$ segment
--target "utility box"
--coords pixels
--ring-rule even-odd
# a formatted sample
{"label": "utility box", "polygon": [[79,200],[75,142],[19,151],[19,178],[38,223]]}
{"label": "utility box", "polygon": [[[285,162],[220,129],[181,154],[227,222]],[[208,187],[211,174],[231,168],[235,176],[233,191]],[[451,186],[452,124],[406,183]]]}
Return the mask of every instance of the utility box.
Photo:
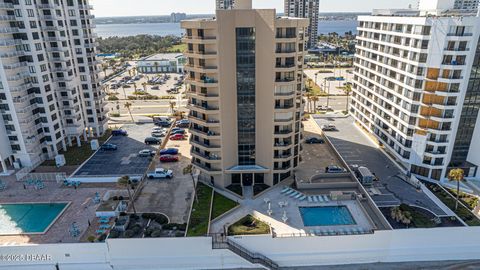
{"label": "utility box", "polygon": [[57,155],[56,157],[55,155],[55,159],[56,165],[57,167],[61,167],[66,165],[66,160],[64,155]]}
{"label": "utility box", "polygon": [[93,151],[97,151],[99,148],[99,141],[95,139],[96,140],[92,140],[90,144],[91,144],[91,148]]}

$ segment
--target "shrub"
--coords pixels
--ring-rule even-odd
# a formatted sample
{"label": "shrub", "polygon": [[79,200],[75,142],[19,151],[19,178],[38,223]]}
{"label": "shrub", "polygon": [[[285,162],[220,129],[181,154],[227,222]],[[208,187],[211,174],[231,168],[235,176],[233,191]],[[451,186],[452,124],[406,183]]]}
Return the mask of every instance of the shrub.
{"label": "shrub", "polygon": [[120,212],[119,216],[125,216],[128,214],[125,212]]}
{"label": "shrub", "polygon": [[130,218],[133,220],[138,220],[139,218],[139,216],[135,214],[130,214]]}
{"label": "shrub", "polygon": [[87,240],[92,243],[95,242],[96,238],[95,236],[91,235],[89,236],[88,236]]}
{"label": "shrub", "polygon": [[110,113],[110,115],[109,113],[110,117],[120,117],[120,114],[118,113]]}
{"label": "shrub", "polygon": [[104,242],[107,237],[108,236],[104,233],[105,234],[101,234],[98,238],[97,240],[100,242]]}
{"label": "shrub", "polygon": [[124,237],[127,238],[131,238],[133,237],[135,233],[131,230],[126,230],[124,233]]}
{"label": "shrub", "polygon": [[137,97],[133,96],[128,96],[128,98],[127,96],[128,100],[137,100]]}
{"label": "shrub", "polygon": [[109,101],[117,101],[120,99],[118,97],[114,96],[110,96],[106,99]]}
{"label": "shrub", "polygon": [[110,231],[110,233],[108,237],[111,238],[117,238],[121,235],[120,234],[118,231],[114,230]]}
{"label": "shrub", "polygon": [[118,200],[124,200],[124,197],[122,196],[120,196],[119,195]]}
{"label": "shrub", "polygon": [[160,99],[175,99],[175,97],[173,96],[161,96]]}
{"label": "shrub", "polygon": [[184,237],[185,233],[184,232],[180,232],[178,230],[175,234],[175,237]]}
{"label": "shrub", "polygon": [[151,237],[155,237],[156,238],[161,236],[162,232],[163,231],[156,229],[158,230],[154,230],[151,235]]}
{"label": "shrub", "polygon": [[168,223],[168,218],[162,214],[155,214],[154,220],[158,223],[158,224],[163,225]]}
{"label": "shrub", "polygon": [[144,233],[145,237],[150,237],[152,233],[152,232],[155,230],[151,228],[147,228]]}

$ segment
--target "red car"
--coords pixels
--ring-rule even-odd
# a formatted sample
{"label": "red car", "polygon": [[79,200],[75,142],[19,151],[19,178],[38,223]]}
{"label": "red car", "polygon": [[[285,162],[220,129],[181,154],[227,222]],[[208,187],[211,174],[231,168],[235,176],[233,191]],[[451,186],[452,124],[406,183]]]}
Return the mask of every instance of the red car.
{"label": "red car", "polygon": [[179,160],[177,156],[169,155],[163,155],[160,157],[160,161],[163,162],[177,162]]}
{"label": "red car", "polygon": [[173,140],[183,140],[185,139],[185,135],[183,134],[177,134],[170,136],[170,138],[168,139]]}

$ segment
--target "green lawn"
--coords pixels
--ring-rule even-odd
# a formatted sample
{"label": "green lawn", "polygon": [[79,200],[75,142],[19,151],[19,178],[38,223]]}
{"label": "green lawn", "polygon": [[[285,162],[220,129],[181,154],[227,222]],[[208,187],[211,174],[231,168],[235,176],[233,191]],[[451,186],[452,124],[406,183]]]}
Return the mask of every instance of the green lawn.
{"label": "green lawn", "polygon": [[[63,154],[65,157],[67,167],[68,166],[76,166],[82,164],[95,152],[91,150],[90,138],[88,142],[82,141],[81,147],[79,147],[75,144],[71,147],[67,147],[67,152],[61,152],[58,154]],[[107,130],[107,132],[103,136],[98,138],[100,145],[104,143],[111,135],[111,130]],[[56,166],[55,160],[47,160],[40,166]]]}
{"label": "green lawn", "polygon": [[174,45],[166,50],[168,51],[166,52],[172,53],[179,52],[183,52],[187,50],[187,44],[181,43],[183,44]]}
{"label": "green lawn", "polygon": [[268,234],[270,233],[270,229],[269,225],[257,219],[250,215],[247,215],[247,216],[243,218],[229,227],[228,230],[228,234],[231,235],[253,235]]}
{"label": "green lawn", "polygon": [[205,236],[208,232],[209,217],[211,205],[212,192],[211,188],[201,183],[198,183],[197,190],[198,202],[194,199],[195,200],[193,204],[189,222],[187,235],[188,237],[199,236]]}
{"label": "green lawn", "polygon": [[455,210],[456,199],[453,197],[446,191],[437,185],[429,183],[425,183],[426,187],[430,189],[442,202],[459,216],[467,225],[472,226],[480,226],[480,220],[467,208],[460,204],[459,205],[457,210]]}
{"label": "green lawn", "polygon": [[211,220],[215,219],[216,218],[230,210],[237,206],[239,204],[236,202],[231,200],[216,192],[214,194],[212,209],[212,215]]}

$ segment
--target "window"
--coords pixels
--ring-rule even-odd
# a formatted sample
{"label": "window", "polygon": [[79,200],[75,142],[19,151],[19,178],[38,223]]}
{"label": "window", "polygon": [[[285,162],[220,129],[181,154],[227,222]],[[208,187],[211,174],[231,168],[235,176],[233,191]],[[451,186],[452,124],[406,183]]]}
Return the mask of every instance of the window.
{"label": "window", "polygon": [[34,17],[35,16],[34,11],[33,9],[27,9],[27,13],[28,17]]}

